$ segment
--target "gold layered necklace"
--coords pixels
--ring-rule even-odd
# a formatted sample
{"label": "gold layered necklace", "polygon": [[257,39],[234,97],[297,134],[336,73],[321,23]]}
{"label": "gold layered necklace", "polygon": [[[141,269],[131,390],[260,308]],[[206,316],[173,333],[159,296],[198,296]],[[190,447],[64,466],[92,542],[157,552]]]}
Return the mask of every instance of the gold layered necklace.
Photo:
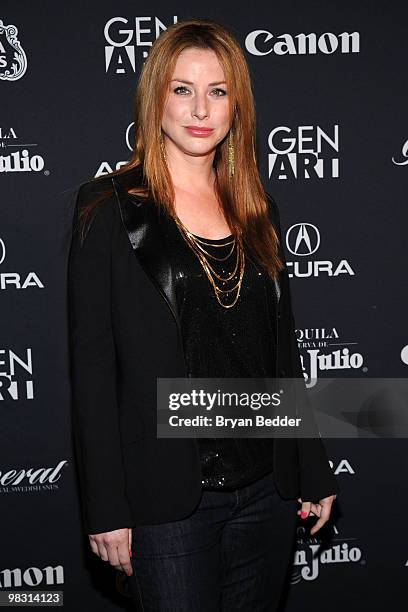
{"label": "gold layered necklace", "polygon": [[[209,243],[189,231],[176,215],[175,221],[183,237],[189,246],[197,256],[212,286],[218,302],[223,308],[230,308],[234,306],[239,298],[245,266],[245,256],[240,236],[222,244]],[[233,270],[225,276],[222,276],[216,272],[210,262],[212,260],[225,262],[233,256],[235,250],[235,262]],[[205,250],[204,246],[218,247],[219,248],[228,246],[232,245],[228,254],[224,257],[219,257]],[[228,297],[235,291],[237,291],[232,303],[224,303],[222,299],[224,295]],[[233,287],[225,288],[226,284],[238,277],[238,282]],[[238,276],[236,275],[239,268]],[[219,282],[217,286],[217,279]]]}

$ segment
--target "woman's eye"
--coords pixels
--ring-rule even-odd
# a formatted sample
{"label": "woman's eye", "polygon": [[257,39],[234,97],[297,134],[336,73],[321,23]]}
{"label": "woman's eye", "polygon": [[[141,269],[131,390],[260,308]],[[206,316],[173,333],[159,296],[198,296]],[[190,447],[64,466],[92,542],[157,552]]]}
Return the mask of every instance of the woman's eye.
{"label": "woman's eye", "polygon": [[[189,89],[187,87],[183,86],[178,86],[174,89],[174,93],[179,94],[180,92],[183,96],[185,93],[189,93]],[[225,95],[226,95],[226,91],[220,88],[216,88],[211,91],[215,93],[215,97],[221,97]]]}
{"label": "woman's eye", "polygon": [[219,95],[218,92],[216,97],[220,97],[226,95],[226,91],[220,88],[217,88],[212,91],[219,92]]}
{"label": "woman's eye", "polygon": [[188,91],[188,89],[184,86],[179,86],[174,89],[174,90],[175,93],[179,93],[179,90],[183,90]]}

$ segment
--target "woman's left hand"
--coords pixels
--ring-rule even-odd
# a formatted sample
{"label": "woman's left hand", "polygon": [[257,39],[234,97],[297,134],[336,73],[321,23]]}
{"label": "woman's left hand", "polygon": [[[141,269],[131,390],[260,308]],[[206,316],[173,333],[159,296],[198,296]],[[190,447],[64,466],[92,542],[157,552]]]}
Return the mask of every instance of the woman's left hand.
{"label": "woman's left hand", "polygon": [[314,515],[320,518],[311,529],[309,534],[313,535],[327,522],[330,516],[333,501],[336,499],[337,495],[335,494],[324,498],[315,503],[308,501],[304,501],[300,498],[297,499],[302,505],[301,509],[296,513],[303,519],[307,518],[310,515]]}

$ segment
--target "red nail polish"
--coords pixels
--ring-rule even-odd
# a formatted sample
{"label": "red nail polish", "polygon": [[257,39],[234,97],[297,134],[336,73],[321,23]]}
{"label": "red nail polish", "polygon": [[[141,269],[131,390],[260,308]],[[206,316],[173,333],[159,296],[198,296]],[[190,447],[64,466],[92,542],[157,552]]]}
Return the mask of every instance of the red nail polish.
{"label": "red nail polish", "polygon": [[301,518],[304,519],[307,517],[308,513],[303,511],[301,513]]}
{"label": "red nail polish", "polygon": [[129,549],[129,554],[131,558],[132,556],[132,551],[133,550]]}

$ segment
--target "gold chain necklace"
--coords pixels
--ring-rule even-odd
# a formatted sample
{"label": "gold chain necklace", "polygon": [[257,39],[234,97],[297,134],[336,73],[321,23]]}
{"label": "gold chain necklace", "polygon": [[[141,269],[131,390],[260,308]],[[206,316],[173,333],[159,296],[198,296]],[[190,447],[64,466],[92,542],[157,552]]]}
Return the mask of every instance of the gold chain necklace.
{"label": "gold chain necklace", "polygon": [[[189,231],[176,215],[175,220],[177,225],[180,230],[183,237],[189,246],[197,256],[214,290],[218,303],[226,309],[234,306],[239,298],[245,266],[245,256],[240,237],[237,239],[235,237],[229,242],[222,244],[216,244],[205,242],[205,239],[199,238]],[[209,262],[208,258],[220,261],[226,261],[232,254],[236,246],[236,258],[234,270],[225,277],[220,276],[214,269]],[[223,247],[232,244],[231,249],[227,256],[219,258],[212,254],[207,252],[203,246]],[[239,266],[239,278],[237,283],[230,289],[223,289],[217,286],[213,278],[213,275],[224,284],[233,278]],[[238,290],[235,298],[231,304],[224,304],[220,299],[220,295],[232,293],[234,290]]]}

